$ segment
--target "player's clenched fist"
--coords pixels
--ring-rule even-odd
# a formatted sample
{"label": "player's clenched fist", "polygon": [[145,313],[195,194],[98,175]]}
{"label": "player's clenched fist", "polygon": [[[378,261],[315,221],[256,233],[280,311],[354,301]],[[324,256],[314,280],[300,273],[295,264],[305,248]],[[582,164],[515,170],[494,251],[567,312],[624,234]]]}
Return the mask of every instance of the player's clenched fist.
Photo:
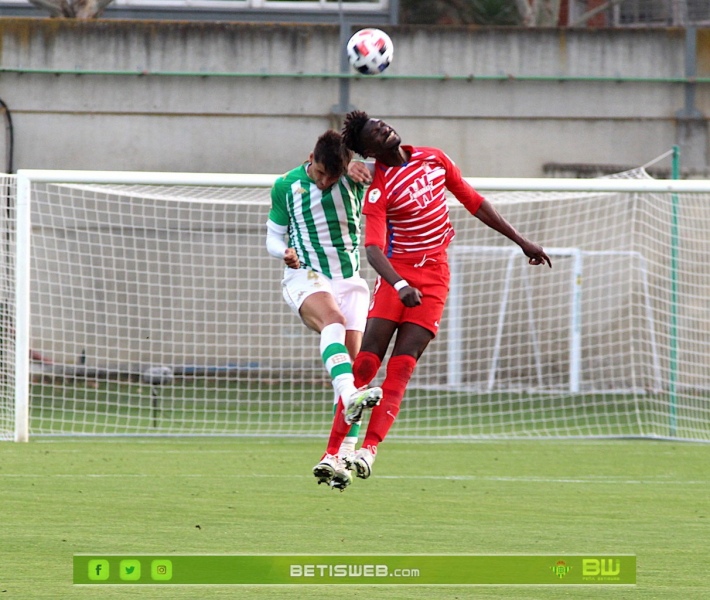
{"label": "player's clenched fist", "polygon": [[300,261],[298,257],[294,248],[287,248],[284,253],[284,261],[287,267],[294,269],[300,268]]}
{"label": "player's clenched fist", "polygon": [[420,290],[411,286],[407,285],[399,290],[398,292],[400,299],[405,306],[410,307],[414,307],[420,305],[422,302],[422,294]]}

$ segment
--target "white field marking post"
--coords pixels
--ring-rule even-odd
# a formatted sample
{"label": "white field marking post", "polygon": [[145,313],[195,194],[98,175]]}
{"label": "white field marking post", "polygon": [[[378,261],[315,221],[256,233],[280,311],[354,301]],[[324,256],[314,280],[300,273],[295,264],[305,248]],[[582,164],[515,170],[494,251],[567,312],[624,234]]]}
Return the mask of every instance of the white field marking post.
{"label": "white field marking post", "polygon": [[[582,251],[576,248],[546,248],[547,255],[559,257],[569,257],[573,259],[570,282],[571,293],[569,331],[569,393],[578,393],[581,387],[583,256],[625,256],[638,260],[644,300],[644,309],[652,355],[653,391],[662,390],[662,376],[655,332],[655,321],[651,304],[647,269],[645,257],[636,251]],[[461,257],[482,253],[504,254],[509,253],[501,298],[493,351],[487,382],[486,391],[491,392],[495,384],[514,263],[520,252],[518,247],[456,246],[451,249],[451,291],[449,304],[451,325],[448,339],[447,382],[449,386],[458,387],[462,385],[463,342],[460,328],[453,325],[461,322],[463,307],[461,289]],[[539,344],[534,318],[527,265],[521,266],[528,309],[528,320],[538,382],[542,386],[542,372],[538,354]]]}
{"label": "white field marking post", "polygon": [[43,170],[21,169],[17,171],[16,228],[16,240],[15,263],[16,274],[15,305],[15,412],[14,439],[18,442],[29,441],[30,347],[31,299],[31,233],[32,183],[78,183],[111,184],[166,185],[271,187],[279,175],[257,174],[191,173],[61,170]]}
{"label": "white field marking post", "polygon": [[[463,342],[460,328],[455,325],[461,322],[463,306],[461,299],[461,257],[483,254],[509,255],[506,270],[501,298],[492,357],[486,388],[489,393],[493,389],[499,360],[510,286],[516,258],[526,259],[518,246],[508,247],[476,246],[465,246],[453,246],[450,251],[451,259],[451,290],[449,306],[450,330],[448,340],[447,381],[449,386],[458,387],[462,385]],[[546,253],[552,257],[569,257],[573,259],[570,284],[571,288],[569,342],[569,391],[576,394],[580,388],[581,352],[581,316],[582,252],[576,248],[546,248]],[[525,277],[525,288],[528,306],[528,316],[538,377],[542,377],[537,344],[537,334],[532,313],[532,300],[529,287],[529,280]]]}

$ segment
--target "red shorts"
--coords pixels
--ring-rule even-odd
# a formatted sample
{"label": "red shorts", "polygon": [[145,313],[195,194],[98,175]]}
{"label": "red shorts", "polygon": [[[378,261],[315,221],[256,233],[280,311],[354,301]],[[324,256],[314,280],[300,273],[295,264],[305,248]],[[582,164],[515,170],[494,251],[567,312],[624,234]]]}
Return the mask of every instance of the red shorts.
{"label": "red shorts", "polygon": [[389,259],[392,265],[399,275],[405,279],[409,284],[422,292],[422,303],[415,307],[406,307],[400,299],[397,291],[379,276],[376,281],[368,315],[368,318],[381,318],[399,323],[410,322],[421,326],[437,335],[449,290],[450,274],[446,254],[442,252],[437,259],[429,259],[419,266],[415,266],[408,262],[401,262],[395,259]]}

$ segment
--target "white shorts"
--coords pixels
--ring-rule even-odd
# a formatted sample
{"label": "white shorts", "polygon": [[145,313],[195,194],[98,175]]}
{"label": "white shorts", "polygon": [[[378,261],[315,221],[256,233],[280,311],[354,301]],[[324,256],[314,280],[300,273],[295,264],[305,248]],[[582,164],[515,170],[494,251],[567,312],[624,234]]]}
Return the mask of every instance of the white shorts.
{"label": "white shorts", "polygon": [[345,279],[336,279],[332,280],[310,269],[293,269],[287,268],[282,283],[283,298],[295,314],[300,317],[300,308],[307,297],[314,293],[321,292],[330,293],[334,298],[336,304],[345,318],[347,330],[364,331],[366,322],[370,296],[369,287],[366,281],[358,275]]}

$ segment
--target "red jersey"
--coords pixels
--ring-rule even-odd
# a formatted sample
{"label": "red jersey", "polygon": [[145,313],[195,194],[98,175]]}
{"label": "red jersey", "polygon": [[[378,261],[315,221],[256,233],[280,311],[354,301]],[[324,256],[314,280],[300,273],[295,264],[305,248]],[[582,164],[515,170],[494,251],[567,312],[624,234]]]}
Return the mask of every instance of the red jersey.
{"label": "red jersey", "polygon": [[410,160],[402,166],[388,167],[377,160],[373,181],[367,192],[362,213],[366,215],[365,246],[373,245],[381,248],[387,257],[404,257],[416,259],[426,254],[432,255],[444,251],[455,235],[449,216],[446,195],[446,188],[474,215],[485,199],[463,180],[460,170],[444,152],[436,148],[403,146],[401,147],[410,153]]}

